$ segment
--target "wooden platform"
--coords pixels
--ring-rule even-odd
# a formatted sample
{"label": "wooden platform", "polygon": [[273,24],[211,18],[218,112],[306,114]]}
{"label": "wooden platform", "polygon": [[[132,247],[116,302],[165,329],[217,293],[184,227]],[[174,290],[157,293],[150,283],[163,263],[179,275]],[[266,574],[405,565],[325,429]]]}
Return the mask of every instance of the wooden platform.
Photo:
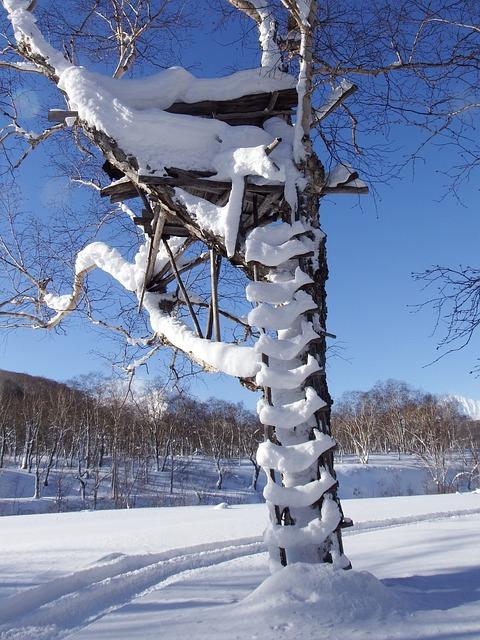
{"label": "wooden platform", "polygon": [[[176,168],[168,168],[166,176],[151,176],[139,175],[137,186],[127,178],[121,179],[102,189],[100,193],[102,197],[109,197],[112,204],[140,197],[139,189],[144,185],[160,195],[176,187],[181,188],[190,194],[207,200],[218,206],[224,206],[228,200],[231,189],[231,182],[211,180],[212,173],[185,170]],[[263,219],[271,213],[272,209],[281,207],[283,203],[284,184],[270,185],[257,184],[252,181],[246,181],[242,214],[242,229],[247,230],[255,224],[254,215],[254,208],[259,219]],[[175,223],[165,228],[165,235],[190,235],[182,230],[182,225]],[[135,219],[136,223],[144,226],[146,232],[152,234],[147,219],[143,216]],[[175,229],[180,232],[175,234]]]}
{"label": "wooden platform", "polygon": [[[145,198],[146,193],[162,202],[167,203],[170,211],[178,211],[177,215],[169,215],[163,234],[165,237],[178,236],[188,237],[194,229],[187,230],[184,225],[191,226],[181,205],[176,203],[173,192],[173,188],[179,188],[194,196],[204,199],[218,206],[224,206],[228,201],[231,190],[231,181],[216,180],[213,172],[171,167],[165,170],[165,176],[139,174],[133,181],[126,177],[122,177],[101,190],[101,196],[110,198],[112,204],[136,198]],[[248,95],[233,100],[217,101],[205,101],[194,103],[175,102],[167,111],[171,113],[222,120],[232,126],[241,125],[262,126],[267,119],[276,116],[289,120],[297,105],[297,90],[293,88],[273,92]],[[266,223],[288,208],[284,199],[284,184],[258,184],[254,177],[246,179],[242,210],[241,229],[243,234],[260,223]],[[353,173],[346,183],[333,188],[319,185],[320,195],[331,193],[361,193],[367,190],[352,187],[349,183],[354,178]],[[147,234],[152,235],[152,223],[147,212],[144,208],[142,215],[135,217],[134,222],[142,226]],[[117,166],[112,166],[107,160],[103,169],[114,179],[122,175]],[[52,113],[52,118],[72,117],[75,113],[56,110]]]}
{"label": "wooden platform", "polygon": [[296,89],[292,88],[269,93],[252,94],[231,100],[223,101],[204,101],[192,104],[179,102],[174,104],[166,111],[172,113],[212,118],[220,120],[232,125],[247,125],[262,126],[267,119],[277,116],[285,117],[291,115],[297,105],[297,94]]}
{"label": "wooden platform", "polygon": [[[278,116],[285,117],[292,115],[297,104],[297,93],[295,88],[291,88],[268,93],[253,94],[229,100],[219,101],[203,101],[195,103],[176,102],[164,111],[170,113],[217,119],[233,126],[243,125],[262,126],[267,119]],[[52,122],[64,122],[66,118],[78,118],[78,112],[61,109],[50,109],[47,119]]]}

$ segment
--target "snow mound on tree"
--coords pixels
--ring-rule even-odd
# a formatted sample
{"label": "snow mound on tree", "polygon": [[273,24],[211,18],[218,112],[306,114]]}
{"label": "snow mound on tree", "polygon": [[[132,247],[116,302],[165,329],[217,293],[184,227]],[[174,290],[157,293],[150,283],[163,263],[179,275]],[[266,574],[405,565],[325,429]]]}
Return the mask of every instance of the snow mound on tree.
{"label": "snow mound on tree", "polygon": [[383,619],[387,616],[404,611],[407,604],[400,596],[368,572],[346,571],[327,565],[315,565],[300,563],[295,563],[280,570],[268,578],[238,605],[256,616],[276,621],[281,626],[283,618],[290,623],[311,618],[320,621],[322,626],[344,623],[350,624],[361,621]]}

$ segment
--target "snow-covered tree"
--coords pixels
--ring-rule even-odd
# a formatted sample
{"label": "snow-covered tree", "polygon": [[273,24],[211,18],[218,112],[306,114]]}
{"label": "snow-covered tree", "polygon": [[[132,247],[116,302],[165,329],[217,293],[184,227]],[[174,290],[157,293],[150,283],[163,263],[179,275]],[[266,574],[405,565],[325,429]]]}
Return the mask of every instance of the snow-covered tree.
{"label": "snow-covered tree", "polygon": [[[44,259],[40,269],[24,258],[20,237],[30,237],[27,229],[10,231],[10,241],[3,242],[1,255],[9,288],[0,301],[0,313],[10,327],[26,324],[51,330],[82,305],[90,317],[148,350],[146,358],[164,344],[182,352],[203,369],[238,377],[246,387],[264,390],[257,410],[266,435],[257,456],[268,477],[265,493],[271,516],[266,535],[273,567],[297,561],[328,562],[347,569],[350,565],[342,550],[341,528],[350,523],[343,518],[333,466],[334,441],[330,432],[330,397],[325,376],[327,267],[324,235],[320,228],[319,201],[323,195],[369,191],[351,165],[361,165],[361,132],[378,131],[399,119],[418,125],[428,138],[439,135],[462,140],[478,101],[478,5],[474,2],[375,2],[296,0],[230,0],[233,9],[255,22],[259,32],[261,66],[213,79],[198,79],[179,66],[136,79],[126,78],[136,60],[151,68],[152,53],[161,54],[161,35],[182,21],[181,3],[140,0],[131,3],[115,0],[96,2],[87,8],[68,4],[57,13],[49,12],[37,23],[35,5],[28,0],[2,0],[10,26],[1,64],[11,74],[39,73],[48,79],[66,104],[49,113],[56,124],[37,134],[24,128],[15,109],[4,108],[5,125],[2,142],[13,167],[11,140],[24,144],[23,158],[42,142],[71,130],[75,154],[89,159],[99,151],[113,182],[100,192],[118,204],[124,219],[141,227],[128,258],[112,245],[97,240],[86,245],[75,255],[72,291],[60,292],[47,270],[55,265]],[[98,320],[93,310],[98,294],[85,299],[87,273],[100,268],[129,293],[151,328],[148,337],[137,337],[135,322],[126,327]],[[246,318],[236,313],[220,293],[225,262],[240,270],[249,280],[245,298],[254,306]],[[195,290],[197,268],[209,263],[211,294],[208,301]],[[220,316],[244,330],[247,341],[242,345],[235,329],[222,336]],[[118,54],[110,77],[99,72],[112,52]],[[79,170],[76,180],[99,189],[100,185]],[[367,178],[379,173],[371,163],[365,167]],[[80,55],[90,60],[90,67],[78,64]],[[202,329],[201,314],[207,308],[206,328]],[[313,148],[318,136],[320,158]]]}

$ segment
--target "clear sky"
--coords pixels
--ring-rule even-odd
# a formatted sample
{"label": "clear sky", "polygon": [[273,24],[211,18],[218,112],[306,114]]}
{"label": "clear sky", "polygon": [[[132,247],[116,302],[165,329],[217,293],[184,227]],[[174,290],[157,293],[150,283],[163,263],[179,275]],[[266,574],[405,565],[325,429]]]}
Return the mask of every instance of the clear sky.
{"label": "clear sky", "polygon": [[[420,284],[411,278],[411,272],[422,271],[433,264],[478,266],[480,239],[479,196],[477,185],[465,184],[462,193],[465,206],[461,206],[453,197],[440,199],[446,179],[438,172],[451,162],[447,150],[432,149],[426,157],[426,164],[417,166],[414,177],[407,169],[400,180],[379,187],[379,201],[364,195],[359,208],[357,199],[350,196],[323,199],[321,211],[322,224],[328,235],[330,278],[328,286],[329,331],[337,335],[329,362],[329,382],[334,398],[346,390],[370,388],[378,379],[396,378],[433,392],[458,394],[480,399],[479,380],[469,374],[480,352],[480,337],[476,337],[468,347],[427,366],[438,355],[435,349],[438,337],[431,335],[435,320],[432,309],[415,310],[415,305],[429,297]],[[0,335],[0,367],[65,380],[80,374],[98,370],[109,371],[106,362],[98,353],[110,351],[108,339],[79,321],[70,321],[66,334],[49,334],[24,330]],[[245,53],[235,41],[235,34],[212,34],[187,49],[184,64],[193,65],[198,74],[225,73],[228,64],[245,66]],[[214,395],[253,407],[256,397],[242,388],[237,382],[220,376],[202,375],[191,387],[191,391],[203,398]],[[31,202],[38,203],[38,193],[58,188],[58,182],[46,180],[39,155],[28,162]],[[149,373],[155,374],[154,364]]]}

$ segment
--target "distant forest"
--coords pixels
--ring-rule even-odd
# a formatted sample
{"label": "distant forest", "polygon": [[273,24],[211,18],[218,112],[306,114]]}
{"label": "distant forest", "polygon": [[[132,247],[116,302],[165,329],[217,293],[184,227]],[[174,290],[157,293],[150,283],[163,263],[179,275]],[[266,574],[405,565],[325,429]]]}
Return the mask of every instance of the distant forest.
{"label": "distant forest", "polygon": [[[150,474],[169,471],[173,482],[175,464],[192,456],[208,456],[215,468],[217,489],[221,489],[231,459],[247,460],[251,463],[252,489],[256,489],[260,469],[255,458],[258,443],[263,439],[263,429],[256,416],[241,405],[214,398],[202,402],[186,394],[168,395],[160,383],[153,383],[140,392],[126,389],[122,384],[93,375],[85,376],[65,384],[42,378],[0,370],[0,468],[13,465],[32,474],[35,479],[35,497],[40,498],[53,470],[65,468],[78,484],[78,490],[83,501],[96,509],[100,487],[108,483],[111,501],[118,506],[128,506],[129,491],[140,479],[148,484]],[[368,464],[371,453],[413,454],[421,460],[438,492],[452,490],[461,475],[463,486],[474,487],[479,479],[480,426],[464,415],[456,401],[421,392],[401,382],[387,380],[368,391],[346,393],[335,403],[332,415],[333,432],[338,444],[336,455],[355,454],[361,463]],[[452,466],[462,470],[452,476]]]}

